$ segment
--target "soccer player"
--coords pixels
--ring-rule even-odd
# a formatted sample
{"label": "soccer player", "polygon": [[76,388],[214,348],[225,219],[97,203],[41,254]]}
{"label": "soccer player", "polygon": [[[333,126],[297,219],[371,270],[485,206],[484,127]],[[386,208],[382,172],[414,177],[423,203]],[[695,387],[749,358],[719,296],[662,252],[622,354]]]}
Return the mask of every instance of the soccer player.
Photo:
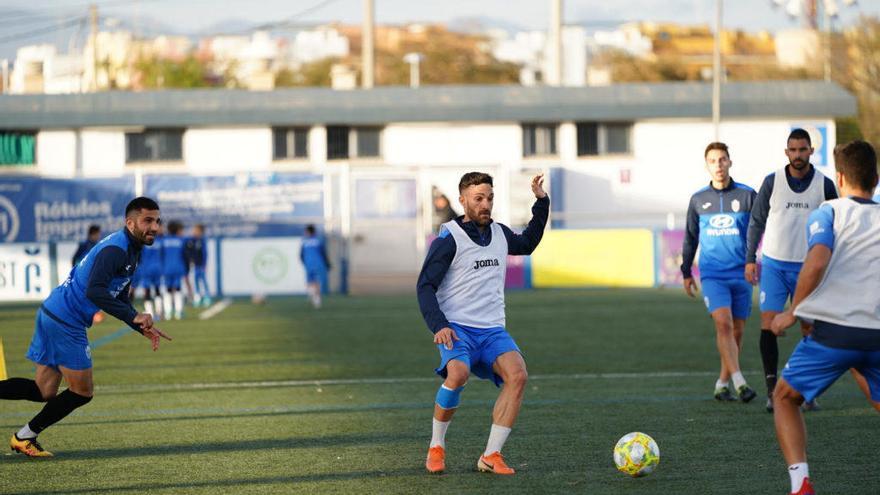
{"label": "soccer player", "polygon": [[737,401],[730,389],[730,379],[741,401],[750,402],[757,394],[748,385],[740,369],[739,360],[744,326],[752,307],[752,286],[742,278],[745,262],[746,234],[750,213],[756,194],[752,188],[733,181],[729,172],[732,165],[727,144],[713,141],[704,150],[704,160],[711,179],[710,183],[691,197],[687,212],[687,223],[682,252],[683,262],[681,266],[684,289],[689,296],[694,297],[696,285],[691,271],[698,245],[702,248],[699,263],[703,299],[715,324],[717,348],[721,358],[721,371],[715,386],[714,397],[720,401]]}
{"label": "soccer player", "polygon": [[101,226],[94,224],[89,226],[86,240],[79,243],[76,251],[72,258],[72,265],[78,264],[85,256],[91,248],[92,248],[97,244],[101,237]]}
{"label": "soccer player", "polygon": [[207,251],[204,239],[204,224],[196,224],[193,228],[191,237],[186,240],[184,248],[184,254],[186,261],[187,269],[192,264],[194,276],[193,305],[197,307],[203,304],[210,307],[211,299],[206,278]]}
{"label": "soccer player", "polygon": [[184,240],[181,235],[184,225],[178,221],[171,221],[168,225],[168,235],[161,237],[163,260],[163,278],[165,289],[163,296],[164,314],[167,319],[173,318],[179,320],[183,317],[184,296],[181,290],[181,282],[187,271],[184,255]]}
{"label": "soccer player", "polygon": [[[752,284],[759,283],[755,255],[763,235],[763,254],[760,281],[760,302],[761,318],[760,349],[768,397],[766,407],[768,412],[773,412],[772,394],[777,378],[778,361],[779,357],[777,338],[770,330],[770,325],[774,317],[784,309],[787,300],[793,295],[799,272],[807,251],[807,243],[804,229],[809,214],[823,201],[838,198],[834,182],[817,171],[809,161],[813,151],[809,134],[804,129],[793,129],[789,135],[785,152],[790,164],[767,176],[760,187],[755,205],[752,209],[749,224],[745,278]],[[815,402],[805,404],[806,409],[816,409]]]}
{"label": "soccer player", "polygon": [[[140,197],[131,201],[126,207],[124,228],[103,239],[72,269],[67,279],[50,293],[37,312],[34,335],[26,357],[36,364],[35,379],[11,378],[0,382],[0,399],[13,400],[26,400],[46,403],[40,412],[11,437],[10,445],[13,450],[32,457],[52,457],[51,453],[42,448],[37,439],[38,434],[90,401],[93,395],[92,360],[87,334],[94,313],[100,309],[121,320],[135,330],[151,340],[154,351],[158,349],[160,338],[172,339],[153,324],[151,315],[137,312],[128,299],[130,280],[137,266],[142,246],[153,243],[159,220],[159,207],[150,198]],[[58,389],[63,376],[69,387],[59,394]]]}
{"label": "soccer player", "polygon": [[824,203],[810,214],[805,231],[808,242],[808,252],[799,276],[791,307],[773,319],[771,330],[779,336],[799,319],[807,325],[805,338],[797,345],[784,368],[781,378],[774,391],[776,433],[791,477],[791,493],[799,495],[811,495],[815,493],[809,477],[806,455],[806,429],[799,406],[806,400],[815,399],[849,369],[853,368],[863,376],[870,388],[870,398],[875,408],[880,408],[880,309],[877,303],[880,286],[880,205],[870,199],[878,180],[876,151],[867,142],[856,141],[834,149],[836,180],[843,197]]}
{"label": "soccer player", "polygon": [[505,328],[504,290],[507,255],[530,255],[540,242],[549,214],[549,199],[543,188],[543,174],[536,175],[531,181],[531,189],[537,199],[532,208],[532,218],[523,234],[515,234],[506,226],[493,222],[491,217],[494,199],[492,176],[484,173],[472,172],[464,175],[459,182],[460,199],[465,214],[442,225],[438,238],[432,243],[418,279],[417,290],[420,309],[440,352],[440,365],[435,371],[445,379],[437,392],[433,418],[432,436],[426,462],[426,469],[433,474],[445,471],[445,433],[460,401],[460,396],[471,372],[483,379],[491,379],[501,390],[493,411],[493,420],[486,449],[477,462],[479,471],[511,476],[515,471],[506,464],[500,452],[519,413],[527,377],[526,365],[518,347]]}
{"label": "soccer player", "polygon": [[329,261],[327,257],[325,244],[322,238],[317,236],[315,226],[311,224],[306,226],[305,231],[305,236],[302,241],[300,254],[300,258],[305,268],[306,274],[307,292],[312,305],[316,309],[320,309],[322,302],[322,292],[326,289],[327,283],[327,273],[330,267]]}
{"label": "soccer player", "polygon": [[144,312],[151,315],[157,320],[162,319],[164,315],[162,309],[162,271],[163,267],[162,256],[162,226],[158,225],[153,243],[142,247],[139,263],[134,278],[133,285],[138,289],[143,290],[144,304]]}

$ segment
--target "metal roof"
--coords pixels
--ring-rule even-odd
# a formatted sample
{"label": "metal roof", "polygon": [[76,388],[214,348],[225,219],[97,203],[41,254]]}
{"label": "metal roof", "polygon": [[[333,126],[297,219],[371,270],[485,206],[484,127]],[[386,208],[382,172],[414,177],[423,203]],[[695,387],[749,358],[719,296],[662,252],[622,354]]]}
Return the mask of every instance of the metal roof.
{"label": "metal roof", "polygon": [[[133,92],[107,92],[60,95],[0,95],[0,129],[35,129],[116,126],[179,127],[245,125],[380,124],[403,122],[579,121],[605,121],[668,118],[711,118],[711,84],[696,82],[668,83],[636,83],[579,88],[503,86],[433,86],[417,88],[391,87],[342,91],[325,88],[282,89],[262,92],[242,90],[206,89]],[[855,98],[840,86],[820,81],[729,82],[722,87],[722,118],[762,118],[845,117],[857,114]]]}

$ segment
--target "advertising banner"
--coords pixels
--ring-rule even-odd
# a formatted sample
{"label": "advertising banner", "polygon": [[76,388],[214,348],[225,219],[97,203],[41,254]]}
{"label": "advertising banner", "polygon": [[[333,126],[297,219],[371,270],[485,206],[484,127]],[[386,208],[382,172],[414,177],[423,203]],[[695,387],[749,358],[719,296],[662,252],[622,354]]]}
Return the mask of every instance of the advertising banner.
{"label": "advertising banner", "polygon": [[0,242],[11,242],[79,241],[85,238],[89,224],[99,224],[104,232],[110,232],[122,228],[125,205],[134,197],[134,177],[95,179],[51,179],[32,177],[0,177]]}
{"label": "advertising banner", "polygon": [[195,223],[204,223],[208,237],[271,237],[300,235],[307,223],[323,224],[323,175],[296,173],[247,173],[227,176],[148,175],[144,177],[144,193],[159,203],[165,224],[172,220],[182,221],[187,229]]}
{"label": "advertising banner", "polygon": [[306,289],[304,269],[299,257],[301,244],[301,237],[284,237],[278,238],[246,239],[225,239],[221,241],[221,279],[223,295],[240,296],[256,294],[270,295],[291,294],[304,294]]}
{"label": "advertising banner", "polygon": [[49,248],[48,244],[6,243],[8,244],[0,244],[0,301],[40,301],[47,297],[53,288],[51,281],[51,272]]}

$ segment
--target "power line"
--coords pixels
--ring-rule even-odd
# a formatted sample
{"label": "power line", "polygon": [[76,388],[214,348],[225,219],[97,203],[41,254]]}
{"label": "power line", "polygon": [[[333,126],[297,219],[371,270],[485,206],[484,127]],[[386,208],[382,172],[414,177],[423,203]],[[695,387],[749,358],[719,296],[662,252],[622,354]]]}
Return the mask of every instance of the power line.
{"label": "power line", "polygon": [[316,4],[294,14],[283,20],[270,23],[266,23],[242,30],[231,34],[241,34],[255,31],[276,29],[293,26],[296,20],[322,9],[327,6],[340,0],[322,0]]}
{"label": "power line", "polygon": [[85,17],[77,17],[62,23],[51,26],[47,26],[29,31],[0,37],[0,43],[16,40],[24,39],[63,30],[63,29],[77,25],[85,19]]}

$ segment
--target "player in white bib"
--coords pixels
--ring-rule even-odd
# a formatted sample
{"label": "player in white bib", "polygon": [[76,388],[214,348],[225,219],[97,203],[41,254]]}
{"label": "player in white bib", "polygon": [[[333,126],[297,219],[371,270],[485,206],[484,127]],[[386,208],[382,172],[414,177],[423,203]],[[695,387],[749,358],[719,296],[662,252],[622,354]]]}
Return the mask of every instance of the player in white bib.
{"label": "player in white bib", "polygon": [[514,475],[514,470],[507,465],[500,452],[519,413],[527,377],[526,365],[518,347],[505,328],[505,312],[504,291],[507,255],[530,255],[540,242],[549,214],[549,199],[543,188],[543,175],[536,175],[531,182],[531,188],[537,199],[532,208],[533,217],[522,234],[515,234],[506,226],[493,222],[491,216],[494,198],[492,177],[485,173],[471,172],[463,176],[459,184],[460,198],[465,214],[442,225],[438,237],[431,245],[418,280],[417,289],[420,309],[440,351],[441,363],[435,371],[445,379],[437,392],[432,425],[432,436],[425,466],[430,473],[442,473],[445,469],[445,434],[460,401],[460,395],[471,372],[483,379],[491,379],[501,390],[493,411],[493,420],[486,448],[476,464],[480,471],[506,475]]}
{"label": "player in white bib", "polygon": [[[756,252],[763,235],[763,251],[760,281],[760,302],[761,320],[760,347],[768,394],[767,411],[773,412],[772,393],[777,379],[778,359],[778,346],[776,337],[769,329],[774,316],[783,311],[786,303],[793,294],[801,266],[806,255],[807,246],[804,230],[808,216],[822,201],[838,198],[834,182],[817,171],[810,161],[813,150],[810,136],[804,129],[793,129],[788,137],[785,152],[789,162],[787,166],[767,176],[761,186],[751,212],[747,236],[745,278],[752,284],[758,283]],[[815,403],[809,403],[804,407],[813,408]]]}
{"label": "player in white bib", "polygon": [[793,495],[814,495],[806,461],[806,429],[799,406],[806,400],[813,400],[850,368],[862,374],[873,406],[880,411],[880,308],[877,301],[880,290],[880,206],[870,198],[878,182],[877,157],[871,145],[863,141],[856,141],[835,149],[836,180],[843,198],[825,202],[810,215],[805,231],[808,239],[809,250],[800,274],[790,309],[774,318],[771,330],[779,336],[798,319],[807,325],[805,338],[797,345],[785,367],[774,392],[775,422],[778,440],[789,469]]}

